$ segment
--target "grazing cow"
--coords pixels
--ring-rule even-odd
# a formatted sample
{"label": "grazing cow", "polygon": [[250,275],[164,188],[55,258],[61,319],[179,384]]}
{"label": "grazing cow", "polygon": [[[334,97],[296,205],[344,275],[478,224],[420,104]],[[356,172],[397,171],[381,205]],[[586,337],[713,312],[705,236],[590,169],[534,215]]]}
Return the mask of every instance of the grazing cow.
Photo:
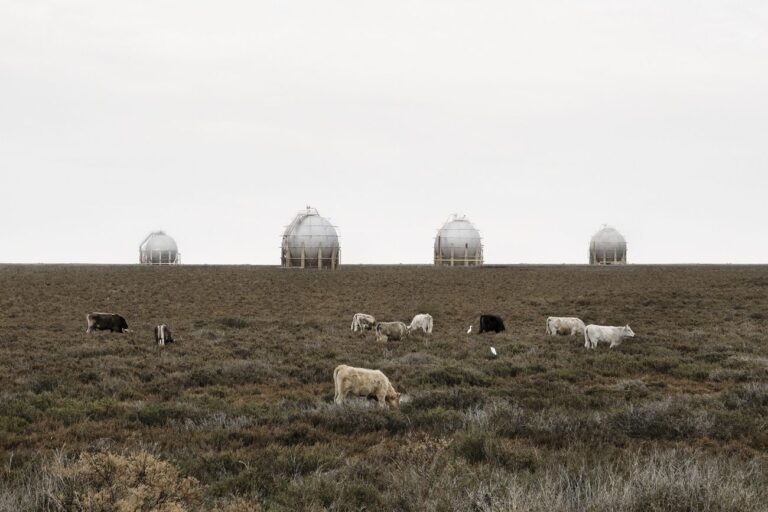
{"label": "grazing cow", "polygon": [[546,331],[549,336],[564,335],[571,335],[569,336],[583,335],[585,327],[584,322],[578,318],[574,317],[548,317],[546,323]]}
{"label": "grazing cow", "polygon": [[381,407],[388,405],[393,408],[398,406],[400,399],[400,395],[394,388],[387,377],[379,370],[373,370],[353,367],[345,365],[339,365],[334,370],[333,374],[335,390],[335,403],[341,404],[348,394],[364,397],[375,397]]}
{"label": "grazing cow", "polygon": [[408,327],[408,332],[420,329],[423,330],[424,333],[431,334],[433,329],[433,319],[431,315],[427,314],[418,314],[413,317],[411,324]]}
{"label": "grazing cow", "polygon": [[352,332],[371,330],[374,328],[376,322],[375,318],[371,315],[366,314],[362,313],[356,313],[353,317],[351,328]]}
{"label": "grazing cow", "polygon": [[91,333],[95,330],[107,330],[120,333],[131,332],[128,328],[126,320],[121,316],[117,314],[107,313],[91,313],[86,315],[87,323],[87,328],[86,333]]}
{"label": "grazing cow", "polygon": [[167,343],[173,343],[174,341],[170,330],[166,324],[160,324],[154,328],[155,339],[157,344],[160,346],[164,346]]}
{"label": "grazing cow", "polygon": [[586,327],[584,332],[585,342],[585,348],[597,349],[598,342],[603,342],[610,343],[610,348],[620,345],[625,338],[631,338],[636,335],[628,325],[618,327],[614,326],[602,326],[590,324]]}
{"label": "grazing cow", "polygon": [[397,321],[393,322],[380,322],[375,324],[376,340],[379,341],[398,341],[404,338],[408,333],[408,327],[402,322]]}
{"label": "grazing cow", "polygon": [[481,315],[480,320],[479,333],[481,334],[485,332],[492,332],[497,333],[505,330],[503,319],[501,317],[494,315]]}

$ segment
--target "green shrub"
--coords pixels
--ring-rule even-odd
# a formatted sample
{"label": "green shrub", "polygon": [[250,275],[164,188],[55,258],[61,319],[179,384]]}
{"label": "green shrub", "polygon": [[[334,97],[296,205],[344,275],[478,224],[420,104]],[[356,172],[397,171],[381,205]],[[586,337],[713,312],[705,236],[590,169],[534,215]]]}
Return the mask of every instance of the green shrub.
{"label": "green shrub", "polygon": [[491,379],[484,373],[476,369],[457,366],[447,366],[445,367],[432,369],[419,376],[418,383],[435,386],[486,386],[490,385]]}
{"label": "green shrub", "polygon": [[145,426],[164,426],[171,420],[183,420],[186,418],[196,419],[200,417],[199,412],[186,405],[175,403],[149,403],[141,405],[133,411],[133,415],[134,419]]}
{"label": "green shrub", "polygon": [[235,329],[242,329],[250,327],[251,323],[247,320],[242,318],[236,317],[227,317],[219,320],[218,323],[223,326],[228,328]]}
{"label": "green shrub", "polygon": [[31,389],[35,394],[39,394],[52,391],[56,389],[59,384],[59,379],[52,377],[46,377],[48,376],[37,379],[31,385]]}

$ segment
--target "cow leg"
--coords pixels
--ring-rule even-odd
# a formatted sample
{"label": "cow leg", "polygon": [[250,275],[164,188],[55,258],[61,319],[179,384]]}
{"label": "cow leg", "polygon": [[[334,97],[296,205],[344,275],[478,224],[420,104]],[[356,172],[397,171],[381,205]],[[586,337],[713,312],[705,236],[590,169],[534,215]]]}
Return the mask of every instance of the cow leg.
{"label": "cow leg", "polygon": [[343,388],[344,384],[343,379],[339,379],[335,384],[336,391],[334,400],[336,404],[341,404],[345,398],[346,394]]}

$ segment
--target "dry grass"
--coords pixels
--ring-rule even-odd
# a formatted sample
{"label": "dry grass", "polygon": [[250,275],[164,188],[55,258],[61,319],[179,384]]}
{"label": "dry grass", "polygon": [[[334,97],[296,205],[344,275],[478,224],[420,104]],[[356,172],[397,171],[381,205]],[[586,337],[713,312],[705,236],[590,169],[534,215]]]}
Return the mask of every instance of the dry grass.
{"label": "dry grass", "polygon": [[[764,510],[767,502],[768,352],[764,333],[768,324],[768,267],[529,267],[452,269],[424,267],[346,267],[337,272],[301,271],[259,267],[1,266],[0,271],[0,510],[248,510],[410,510],[687,511]],[[332,370],[339,363],[382,369],[407,397],[399,410],[382,410],[361,399],[340,407],[333,404]],[[548,338],[543,325],[549,316],[579,316],[587,323],[631,325],[637,337],[612,350],[585,351],[581,338]],[[409,320],[414,313],[429,312],[435,319],[435,334],[383,345],[349,330],[351,315],[362,310],[382,320]],[[85,334],[84,314],[95,309],[122,313],[136,334]],[[508,330],[500,335],[466,335],[466,328],[481,312],[502,314]],[[179,341],[162,349],[153,345],[152,326],[167,322]],[[489,358],[488,346],[496,346],[500,357]]]}

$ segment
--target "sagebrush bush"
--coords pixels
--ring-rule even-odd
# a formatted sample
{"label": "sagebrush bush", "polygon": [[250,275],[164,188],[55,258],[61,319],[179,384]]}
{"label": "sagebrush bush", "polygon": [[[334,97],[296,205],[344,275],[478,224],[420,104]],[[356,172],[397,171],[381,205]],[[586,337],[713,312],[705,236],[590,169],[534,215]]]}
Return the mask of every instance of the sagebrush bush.
{"label": "sagebrush bush", "polygon": [[42,510],[66,512],[76,510],[87,512],[109,511],[126,512],[152,511],[163,512],[178,512],[198,510],[202,503],[202,488],[195,478],[181,476],[175,466],[146,451],[139,451],[132,453],[115,453],[107,451],[82,452],[75,457],[70,458],[60,454],[45,462],[41,470],[27,473],[22,486],[12,493],[5,493],[0,486],[0,510]]}

